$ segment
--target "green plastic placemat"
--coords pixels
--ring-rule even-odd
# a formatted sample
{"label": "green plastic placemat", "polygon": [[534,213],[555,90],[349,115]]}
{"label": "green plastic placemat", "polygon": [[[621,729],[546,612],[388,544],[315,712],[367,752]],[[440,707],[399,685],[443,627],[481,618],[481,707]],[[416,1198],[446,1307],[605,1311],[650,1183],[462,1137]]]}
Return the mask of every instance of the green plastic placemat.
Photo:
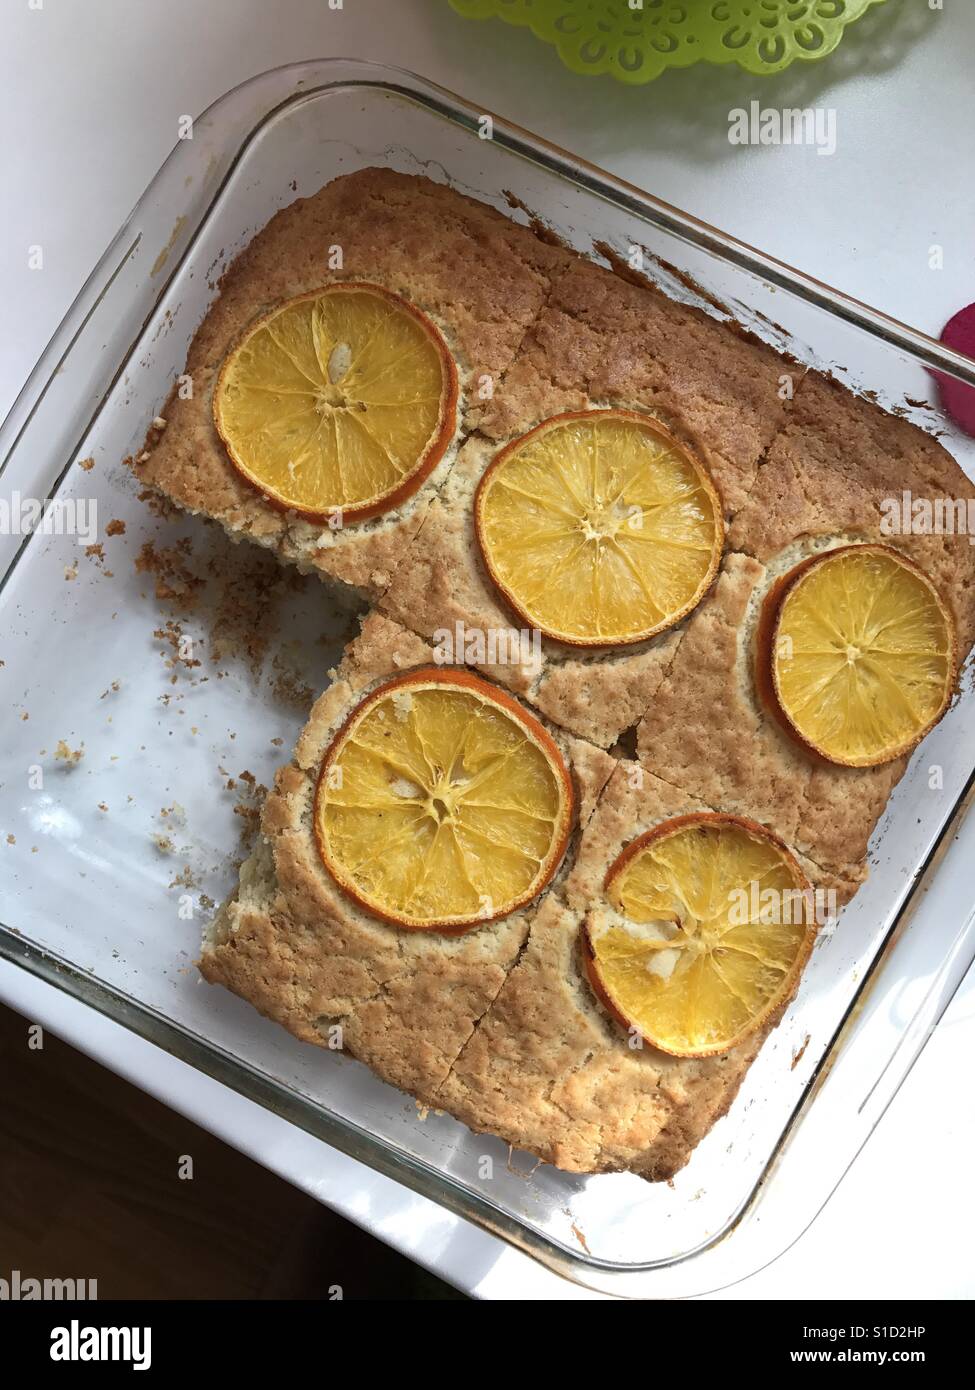
{"label": "green plastic placemat", "polygon": [[831,53],[842,39],[845,28],[872,6],[886,0],[642,0],[642,5],[631,8],[630,0],[449,0],[455,12],[472,19],[500,18],[514,25],[527,26],[540,39],[555,46],[563,63],[576,74],[608,74],[628,84],[648,83],[668,67],[687,67],[702,61],[718,64],[736,63],[752,74],[773,74],[797,60],[814,61]]}

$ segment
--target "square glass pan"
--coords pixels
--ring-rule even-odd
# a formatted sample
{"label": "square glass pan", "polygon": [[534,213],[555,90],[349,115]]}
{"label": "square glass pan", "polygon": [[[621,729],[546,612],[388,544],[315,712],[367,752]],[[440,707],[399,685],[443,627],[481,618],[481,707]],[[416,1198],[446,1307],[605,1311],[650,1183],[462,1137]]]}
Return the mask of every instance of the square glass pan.
{"label": "square glass pan", "polygon": [[[207,908],[233,887],[242,771],[268,784],[303,720],[282,687],[325,685],[355,606],[317,584],[264,583],[260,612],[234,609],[249,573],[274,573],[259,552],[229,546],[210,527],[151,515],[124,464],[166,398],[224,267],[278,208],[361,166],[382,165],[444,181],[525,221],[528,208],[579,250],[643,248],[646,268],[668,293],[744,323],[760,336],[893,405],[934,399],[929,365],[975,383],[972,363],[495,117],[490,140],[474,107],[413,75],[364,63],[330,59],[277,69],[245,83],[212,106],[168,159],[98,265],[19,398],[0,435],[1,496],[97,505],[99,557],[71,533],[0,536],[4,735],[0,759],[0,826],[7,843],[0,887],[0,952],[355,1157],[518,1245],[567,1277],[622,1296],[680,1296],[725,1286],[776,1257],[811,1221],[879,1118],[975,955],[975,921],[967,869],[975,835],[965,817],[975,756],[975,705],[970,686],[914,759],[872,844],[872,878],[815,950],[797,1001],[752,1068],[737,1100],[672,1184],[650,1185],[631,1175],[576,1177],[539,1165],[439,1114],[419,1115],[413,1103],[347,1058],[300,1044],[227,992],[201,987],[192,964]],[[133,561],[145,542],[176,553],[176,564],[204,576],[193,607],[178,618]],[[975,476],[975,448],[929,405],[907,406]],[[241,652],[240,631],[259,638]]]}

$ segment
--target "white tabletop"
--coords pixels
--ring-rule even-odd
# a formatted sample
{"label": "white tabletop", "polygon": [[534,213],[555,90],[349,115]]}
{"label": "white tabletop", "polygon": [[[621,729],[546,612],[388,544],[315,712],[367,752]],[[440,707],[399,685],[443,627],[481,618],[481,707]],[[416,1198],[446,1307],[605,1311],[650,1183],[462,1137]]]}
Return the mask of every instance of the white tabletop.
{"label": "white tabletop", "polygon": [[[0,239],[0,293],[5,324],[17,325],[0,340],[0,412],[2,417],[89,270],[173,144],[180,115],[197,113],[228,88],[263,69],[309,57],[358,56],[408,67],[506,116],[783,259],[934,335],[954,311],[975,298],[975,188],[965,156],[975,112],[975,5],[952,0],[933,12],[925,0],[890,0],[855,26],[830,60],[759,81],[731,69],[669,73],[645,89],[571,75],[525,30],[463,21],[437,0],[299,0],[0,0],[4,38],[0,64],[3,117],[2,180],[9,192]],[[842,1185],[810,1230],[780,1260],[723,1295],[746,1298],[968,1298],[975,1293],[970,1251],[974,1228],[969,1156],[975,1147],[975,1097],[965,1060],[975,1052],[975,971],[970,973],[916,1067]],[[0,963],[0,998],[459,1286],[485,1299],[588,1297],[506,1246],[330,1149],[11,965]],[[728,113],[756,97],[764,107],[820,107],[835,110],[837,149],[830,157],[796,146],[731,146]],[[28,270],[28,247],[43,246],[43,271]],[[931,247],[943,247],[943,270],[930,269]]]}

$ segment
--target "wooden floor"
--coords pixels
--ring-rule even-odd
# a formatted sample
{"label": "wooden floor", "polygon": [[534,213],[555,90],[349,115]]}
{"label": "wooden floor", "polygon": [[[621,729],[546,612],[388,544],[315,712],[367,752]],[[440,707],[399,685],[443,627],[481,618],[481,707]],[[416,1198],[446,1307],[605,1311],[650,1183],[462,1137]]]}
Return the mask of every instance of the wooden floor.
{"label": "wooden floor", "polygon": [[[455,1299],[459,1294],[232,1149],[47,1033],[42,1051],[28,1048],[28,1020],[0,1006],[0,1278],[17,1268],[23,1276],[97,1278],[99,1298],[216,1298],[247,1299],[329,1298],[332,1286],[339,1286],[345,1299]],[[189,1181],[178,1178],[181,1155],[192,1155],[194,1177]]]}

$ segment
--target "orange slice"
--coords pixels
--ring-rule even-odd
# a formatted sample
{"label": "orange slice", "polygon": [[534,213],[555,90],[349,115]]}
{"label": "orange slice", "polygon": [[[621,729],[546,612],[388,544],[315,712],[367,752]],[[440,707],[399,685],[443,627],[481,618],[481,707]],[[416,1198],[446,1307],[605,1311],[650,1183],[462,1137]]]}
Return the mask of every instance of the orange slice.
{"label": "orange slice", "polygon": [[658,422],[631,410],[599,410],[555,416],[502,449],[483,474],[475,499],[476,532],[487,570],[512,609],[528,624],[552,639],[579,646],[614,646],[644,641],[682,620],[702,598],[718,571],[725,530],[719,496],[704,466]]}
{"label": "orange slice", "polygon": [[404,300],[377,285],[340,282],[282,304],[253,324],[229,353],[217,379],[213,400],[214,423],[236,469],[274,504],[314,520],[359,519],[390,510],[414,493],[443,457],[455,430],[458,389],[456,367],[438,330],[428,318]]}
{"label": "orange slice", "polygon": [[957,641],[953,619],[935,586],[916,565],[894,549],[881,545],[849,545],[812,557],[794,568],[770,597],[771,608],[762,625],[770,637],[771,651],[759,649],[759,662],[770,663],[774,701],[789,731],[815,752],[834,763],[862,768],[888,762],[911,750],[945,713],[955,686],[957,671]]}
{"label": "orange slice", "polygon": [[370,912],[399,927],[462,931],[503,916],[532,900],[549,883],[564,854],[574,810],[573,786],[559,749],[543,727],[511,697],[471,673],[431,668],[405,674],[373,691],[352,713],[323,759],[313,819],[321,859],[339,886]]}
{"label": "orange slice", "polygon": [[776,837],[752,822],[725,814],[700,813],[669,820],[635,840],[613,863],[604,882],[609,909],[594,909],[584,927],[585,960],[590,981],[612,1015],[652,1046],[676,1056],[701,1057],[727,1051],[767,1022],[792,995],[816,933],[810,885],[793,855]]}

